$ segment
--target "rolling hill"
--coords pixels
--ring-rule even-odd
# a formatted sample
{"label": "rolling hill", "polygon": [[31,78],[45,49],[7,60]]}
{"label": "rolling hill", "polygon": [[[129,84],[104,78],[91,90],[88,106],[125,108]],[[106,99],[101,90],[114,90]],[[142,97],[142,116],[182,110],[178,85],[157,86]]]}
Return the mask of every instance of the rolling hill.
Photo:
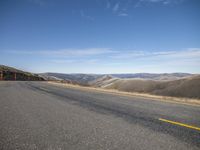
{"label": "rolling hill", "polygon": [[196,76],[189,77],[187,78],[170,81],[156,81],[152,80],[134,79],[119,79],[114,82],[103,87],[103,88],[110,89],[115,89],[121,91],[132,92],[147,93],[157,95],[166,96],[181,97],[196,98],[200,98],[200,75],[196,75]]}
{"label": "rolling hill", "polygon": [[157,81],[163,80],[167,81],[180,79],[183,78],[192,76],[192,74],[186,73],[162,73],[158,74],[152,73],[136,73],[134,74],[110,74],[114,77],[126,79],[129,78],[145,79],[152,80],[159,80]]}

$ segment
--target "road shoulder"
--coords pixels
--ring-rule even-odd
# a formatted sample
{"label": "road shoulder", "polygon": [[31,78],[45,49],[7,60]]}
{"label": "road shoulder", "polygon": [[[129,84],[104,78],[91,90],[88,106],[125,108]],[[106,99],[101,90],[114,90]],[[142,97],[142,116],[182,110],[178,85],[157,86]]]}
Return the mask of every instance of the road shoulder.
{"label": "road shoulder", "polygon": [[164,102],[171,103],[187,105],[192,106],[200,107],[200,100],[196,99],[186,98],[179,98],[175,97],[161,96],[148,94],[132,92],[124,92],[116,90],[106,89],[97,88],[91,87],[84,87],[82,86],[69,84],[56,82],[48,81],[47,83],[51,84],[52,85],[59,86],[67,88],[75,89],[85,91],[90,91],[101,93],[111,94],[116,95],[130,97],[134,97],[145,98],[147,100],[152,100]]}

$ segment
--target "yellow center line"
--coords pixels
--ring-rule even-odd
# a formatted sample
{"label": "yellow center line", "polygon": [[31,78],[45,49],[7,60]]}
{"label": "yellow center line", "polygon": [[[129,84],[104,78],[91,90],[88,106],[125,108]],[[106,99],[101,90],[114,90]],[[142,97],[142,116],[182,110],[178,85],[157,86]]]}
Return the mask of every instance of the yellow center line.
{"label": "yellow center line", "polygon": [[158,120],[169,123],[181,126],[189,128],[200,131],[200,128],[198,127],[186,124],[173,121],[167,120],[168,119],[159,118]]}

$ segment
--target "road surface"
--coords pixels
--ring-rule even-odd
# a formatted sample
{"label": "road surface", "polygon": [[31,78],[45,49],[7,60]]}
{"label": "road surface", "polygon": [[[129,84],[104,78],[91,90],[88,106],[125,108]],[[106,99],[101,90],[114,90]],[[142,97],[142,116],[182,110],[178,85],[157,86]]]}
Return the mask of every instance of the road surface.
{"label": "road surface", "polygon": [[66,150],[153,150],[200,150],[200,130],[197,129],[200,127],[200,107],[181,104],[156,101],[150,99],[144,98],[129,97],[91,91],[83,91],[79,89],[64,88],[43,82],[26,82],[2,81],[0,84],[0,149],[3,150]]}

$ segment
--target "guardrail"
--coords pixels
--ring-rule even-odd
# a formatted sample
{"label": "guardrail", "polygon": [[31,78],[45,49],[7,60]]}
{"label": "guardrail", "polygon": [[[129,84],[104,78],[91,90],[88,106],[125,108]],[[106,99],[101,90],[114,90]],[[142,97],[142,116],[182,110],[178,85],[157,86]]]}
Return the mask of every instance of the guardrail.
{"label": "guardrail", "polygon": [[0,71],[0,80],[3,80],[3,71]]}
{"label": "guardrail", "polygon": [[[15,72],[11,72],[7,71],[9,72],[4,71],[0,71],[0,82],[2,80],[17,80],[17,73]],[[7,79],[6,76],[8,74],[10,74],[10,77]]]}
{"label": "guardrail", "polygon": [[31,75],[23,73],[11,71],[0,71],[0,81],[5,80],[17,81],[15,80],[24,81],[44,81],[44,80],[43,78],[36,75]]}

